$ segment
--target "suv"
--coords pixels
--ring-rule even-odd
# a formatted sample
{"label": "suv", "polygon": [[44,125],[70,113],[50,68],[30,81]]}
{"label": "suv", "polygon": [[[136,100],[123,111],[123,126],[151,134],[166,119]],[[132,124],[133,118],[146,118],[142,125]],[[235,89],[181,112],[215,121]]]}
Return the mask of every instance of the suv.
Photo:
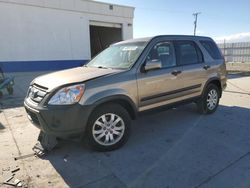
{"label": "suv", "polygon": [[215,43],[211,38],[194,36],[171,36],[167,35],[150,38],[135,39],[121,42],[112,45],[99,54],[88,63],[82,67],[65,70],[49,74],[35,78],[31,83],[26,97],[24,103],[25,108],[32,123],[44,133],[58,137],[63,137],[78,133],[86,133],[86,137],[92,147],[95,149],[103,151],[113,150],[122,146],[127,140],[130,132],[131,120],[136,118],[138,113],[144,111],[168,105],[174,105],[185,102],[195,102],[200,112],[204,114],[210,114],[216,111],[223,90],[226,86],[226,69],[224,59],[220,51]]}

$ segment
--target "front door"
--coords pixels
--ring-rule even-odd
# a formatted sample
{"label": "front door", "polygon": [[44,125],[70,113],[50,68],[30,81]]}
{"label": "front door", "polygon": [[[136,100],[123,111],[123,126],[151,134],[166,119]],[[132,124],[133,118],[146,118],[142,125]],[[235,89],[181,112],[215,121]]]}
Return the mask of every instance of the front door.
{"label": "front door", "polygon": [[155,44],[150,51],[147,56],[146,61],[160,61],[162,67],[158,69],[153,70],[149,70],[144,72],[139,71],[137,74],[137,79],[139,99],[139,111],[141,111],[149,109],[167,104],[171,102],[171,99],[178,98],[181,92],[177,92],[182,88],[182,85],[179,76],[183,68],[177,66],[174,46],[171,41],[163,41]]}

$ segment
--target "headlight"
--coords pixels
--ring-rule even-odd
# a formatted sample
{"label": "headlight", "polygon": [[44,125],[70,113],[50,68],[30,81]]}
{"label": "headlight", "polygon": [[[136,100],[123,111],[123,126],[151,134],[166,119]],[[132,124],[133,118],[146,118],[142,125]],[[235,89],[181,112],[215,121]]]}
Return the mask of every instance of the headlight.
{"label": "headlight", "polygon": [[77,103],[80,100],[84,93],[85,88],[83,84],[79,85],[76,85],[63,88],[56,93],[49,101],[48,104],[53,105],[68,105]]}

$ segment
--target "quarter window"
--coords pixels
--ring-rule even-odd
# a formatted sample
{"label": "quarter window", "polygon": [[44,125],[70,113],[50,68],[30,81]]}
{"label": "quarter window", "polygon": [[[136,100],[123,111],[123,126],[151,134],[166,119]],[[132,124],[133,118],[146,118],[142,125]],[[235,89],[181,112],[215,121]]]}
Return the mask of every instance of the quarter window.
{"label": "quarter window", "polygon": [[176,66],[176,61],[174,51],[174,47],[172,43],[170,42],[163,42],[156,44],[150,51],[147,57],[147,61],[148,60],[160,61],[162,65],[163,68],[171,67]]}
{"label": "quarter window", "polygon": [[202,45],[213,59],[222,59],[222,56],[218,48],[214,42],[212,41],[207,41],[203,40],[205,41],[200,41],[200,42]]}

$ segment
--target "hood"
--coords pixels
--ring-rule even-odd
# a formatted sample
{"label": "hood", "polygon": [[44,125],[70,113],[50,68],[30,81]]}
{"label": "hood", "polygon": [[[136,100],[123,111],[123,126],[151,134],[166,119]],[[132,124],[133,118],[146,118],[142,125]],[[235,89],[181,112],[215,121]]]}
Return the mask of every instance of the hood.
{"label": "hood", "polygon": [[120,72],[123,70],[111,69],[92,68],[88,67],[79,67],[77,68],[69,69],[52,73],[51,73],[41,76],[38,77],[33,80],[32,84],[35,84],[48,88],[48,92],[60,86],[72,83],[82,82],[90,80],[99,77],[118,72]]}

